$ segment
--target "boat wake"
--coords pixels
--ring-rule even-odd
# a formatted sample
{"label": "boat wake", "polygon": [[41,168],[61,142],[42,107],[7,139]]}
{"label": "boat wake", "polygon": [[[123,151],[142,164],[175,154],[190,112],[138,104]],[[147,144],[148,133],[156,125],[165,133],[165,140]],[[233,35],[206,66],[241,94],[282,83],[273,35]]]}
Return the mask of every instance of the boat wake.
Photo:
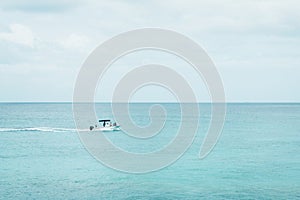
{"label": "boat wake", "polygon": [[34,131],[41,132],[75,132],[76,130],[77,129],[65,128],[61,128],[45,127],[28,127],[24,128],[0,128],[0,132],[30,132]]}

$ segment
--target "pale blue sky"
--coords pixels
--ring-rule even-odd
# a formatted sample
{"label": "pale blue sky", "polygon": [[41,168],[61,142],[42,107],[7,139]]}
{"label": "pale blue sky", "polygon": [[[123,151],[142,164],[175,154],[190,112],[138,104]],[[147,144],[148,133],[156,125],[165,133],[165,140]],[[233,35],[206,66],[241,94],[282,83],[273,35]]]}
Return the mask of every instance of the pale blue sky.
{"label": "pale blue sky", "polygon": [[[299,88],[300,70],[300,1],[208,1],[172,0],[158,1],[108,1],[79,0],[75,1],[57,0],[1,0],[0,5],[0,102],[19,101],[72,101],[74,83],[81,65],[93,49],[104,41],[117,34],[134,29],[146,27],[158,27],[174,30],[188,36],[205,48],[210,56],[214,61],[224,84],[227,100],[233,102],[300,102]],[[116,69],[121,66],[142,64],[154,61],[160,61],[176,67],[181,62],[167,56],[149,52],[150,54],[142,53],[131,57],[125,58],[115,65]],[[162,90],[155,94],[151,88],[146,88],[136,95],[136,100],[146,101],[153,100],[168,100],[173,99]],[[186,75],[197,94],[200,101],[208,101],[206,92],[201,85],[201,80],[197,80],[191,72]],[[106,82],[104,89],[108,93],[112,90]]]}

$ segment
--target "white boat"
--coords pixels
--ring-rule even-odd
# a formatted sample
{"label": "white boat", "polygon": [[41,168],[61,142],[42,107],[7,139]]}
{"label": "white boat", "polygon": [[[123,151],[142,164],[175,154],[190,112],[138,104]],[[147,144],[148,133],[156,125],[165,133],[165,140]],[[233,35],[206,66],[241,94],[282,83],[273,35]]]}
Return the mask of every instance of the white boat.
{"label": "white boat", "polygon": [[103,126],[98,127],[97,125],[93,126],[90,126],[90,131],[95,130],[99,130],[105,132],[116,131],[120,131],[120,125],[117,125],[116,122],[112,123],[111,120],[106,119],[104,120],[99,120],[99,123]]}

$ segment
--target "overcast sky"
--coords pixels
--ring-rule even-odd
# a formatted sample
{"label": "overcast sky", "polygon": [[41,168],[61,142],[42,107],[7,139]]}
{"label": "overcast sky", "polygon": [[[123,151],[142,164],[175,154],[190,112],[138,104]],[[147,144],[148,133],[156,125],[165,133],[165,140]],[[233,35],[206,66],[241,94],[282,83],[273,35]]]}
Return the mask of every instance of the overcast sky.
{"label": "overcast sky", "polygon": [[[170,0],[158,1],[105,1],[79,0],[75,1],[57,0],[0,0],[0,102],[21,101],[72,101],[73,90],[76,77],[84,60],[88,57],[89,53],[104,41],[120,33],[134,29],[148,27],[158,27],[173,30],[188,36],[202,46],[214,61],[224,84],[227,101],[236,102],[300,102],[300,96],[299,88],[300,70],[300,1],[231,1],[190,1]],[[166,62],[170,58],[150,52],[148,56],[145,52],[123,60],[123,64],[116,65],[116,69],[126,64],[142,64],[146,62]],[[149,88],[136,94],[136,100],[141,101],[157,100],[156,98],[168,101],[171,97],[163,90],[155,89],[159,93],[154,94],[153,89]],[[200,101],[207,101],[205,94],[197,85],[198,81],[186,74],[195,90]],[[112,90],[106,81],[106,87],[101,91],[108,92]],[[180,61],[174,61],[178,66]]]}

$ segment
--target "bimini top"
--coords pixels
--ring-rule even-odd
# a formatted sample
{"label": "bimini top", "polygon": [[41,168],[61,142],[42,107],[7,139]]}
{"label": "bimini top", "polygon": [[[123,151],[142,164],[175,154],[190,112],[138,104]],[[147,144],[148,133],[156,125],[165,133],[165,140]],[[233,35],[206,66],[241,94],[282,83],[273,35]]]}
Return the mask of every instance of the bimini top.
{"label": "bimini top", "polygon": [[104,120],[99,120],[99,122],[110,122],[112,120],[106,119]]}

